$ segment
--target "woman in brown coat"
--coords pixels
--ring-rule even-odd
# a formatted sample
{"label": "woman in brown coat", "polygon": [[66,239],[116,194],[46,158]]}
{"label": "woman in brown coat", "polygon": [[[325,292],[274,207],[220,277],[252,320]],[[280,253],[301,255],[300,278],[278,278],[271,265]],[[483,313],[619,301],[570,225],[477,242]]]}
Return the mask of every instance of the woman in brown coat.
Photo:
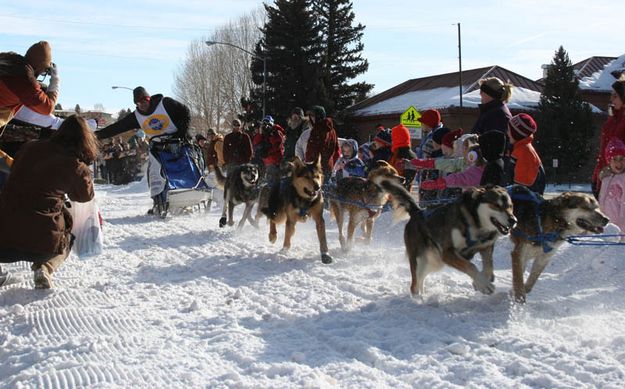
{"label": "woman in brown coat", "polygon": [[71,234],[72,218],[65,206],[65,195],[76,202],[86,202],[92,199],[94,195],[92,176],[88,166],[95,160],[98,151],[96,138],[83,118],[74,115],[67,119],[50,139],[26,143],[18,153],[13,164],[10,176],[0,196],[0,262],[33,261],[35,288],[50,288],[52,284],[51,275],[69,255],[73,239]]}

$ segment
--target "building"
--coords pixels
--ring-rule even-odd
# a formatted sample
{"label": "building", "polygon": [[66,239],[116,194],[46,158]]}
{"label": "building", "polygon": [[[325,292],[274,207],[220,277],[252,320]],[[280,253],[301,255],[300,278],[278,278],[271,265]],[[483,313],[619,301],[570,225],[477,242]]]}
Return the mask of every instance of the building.
{"label": "building", "polygon": [[610,99],[610,95],[612,90],[611,86],[625,71],[625,53],[619,57],[591,57],[574,65],[579,82],[580,92],[583,100],[588,102],[606,113]]}
{"label": "building", "polygon": [[[493,66],[456,72],[431,76],[409,80],[349,107],[343,114],[344,128],[353,129],[350,135],[355,136],[360,143],[366,141],[374,134],[376,125],[380,124],[386,127],[393,127],[399,123],[401,114],[412,106],[420,112],[433,108],[441,112],[442,119],[446,126],[452,128],[460,127],[470,131],[479,114],[478,106],[480,102],[479,87],[479,80],[490,77],[496,77],[508,81],[515,86],[508,105],[513,113],[531,111],[536,109],[538,105],[542,88],[537,82],[499,66]],[[462,82],[462,103],[460,99],[460,78]]]}

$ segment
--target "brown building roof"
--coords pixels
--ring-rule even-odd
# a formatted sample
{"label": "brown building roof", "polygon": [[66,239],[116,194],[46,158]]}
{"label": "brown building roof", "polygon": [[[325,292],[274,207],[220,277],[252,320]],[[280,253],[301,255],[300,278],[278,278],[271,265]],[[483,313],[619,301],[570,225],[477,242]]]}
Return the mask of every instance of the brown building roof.
{"label": "brown building roof", "polygon": [[573,65],[576,72],[577,77],[581,79],[582,78],[590,76],[595,73],[604,69],[606,65],[616,59],[616,57],[594,56],[577,63]]}

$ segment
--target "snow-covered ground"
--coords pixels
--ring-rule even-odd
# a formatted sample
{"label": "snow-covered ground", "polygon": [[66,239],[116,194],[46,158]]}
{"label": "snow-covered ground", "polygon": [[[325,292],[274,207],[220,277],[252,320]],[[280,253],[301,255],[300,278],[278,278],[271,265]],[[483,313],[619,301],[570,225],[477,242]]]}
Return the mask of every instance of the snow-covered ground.
{"label": "snow-covered ground", "polygon": [[279,254],[280,246],[268,244],[266,223],[258,231],[247,225],[242,232],[217,228],[220,210],[157,220],[144,214],[150,204],[144,185],[136,183],[126,187],[98,186],[98,198],[105,221],[105,254],[81,261],[72,255],[55,276],[55,288],[48,291],[34,290],[28,263],[19,263],[6,266],[21,282],[0,288],[0,388],[131,387],[267,387],[448,388],[452,387],[523,388],[622,388],[625,380],[625,252],[623,247],[562,246],[523,306],[511,303],[510,242],[505,238],[496,246],[496,292],[488,297],[473,290],[468,276],[450,269],[428,276],[426,298],[417,301],[408,295],[409,272],[402,241],[403,222],[393,225],[387,212],[376,225],[375,240],[371,247],[357,246],[348,255],[339,251],[336,224],[327,220],[329,244],[336,263],[322,265],[313,224],[298,224],[292,250],[288,255]]}

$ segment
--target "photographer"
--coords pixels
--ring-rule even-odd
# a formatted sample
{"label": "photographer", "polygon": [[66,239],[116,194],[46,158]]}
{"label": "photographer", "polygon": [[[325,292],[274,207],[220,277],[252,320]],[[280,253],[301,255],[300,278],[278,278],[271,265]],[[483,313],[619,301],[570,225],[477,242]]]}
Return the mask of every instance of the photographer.
{"label": "photographer", "polygon": [[[48,115],[53,112],[58,98],[60,80],[57,73],[57,68],[52,62],[51,48],[48,42],[40,41],[30,47],[24,56],[11,52],[0,53],[0,136],[4,126],[12,119],[21,107],[25,106],[42,115]],[[46,92],[43,91],[36,77],[50,73],[51,79]]]}
{"label": "photographer", "polygon": [[276,123],[275,125],[272,116],[266,116],[263,120],[259,129],[253,139],[254,149],[262,159],[265,169],[265,178],[268,183],[274,182],[280,180],[280,164],[284,155],[284,129]]}

